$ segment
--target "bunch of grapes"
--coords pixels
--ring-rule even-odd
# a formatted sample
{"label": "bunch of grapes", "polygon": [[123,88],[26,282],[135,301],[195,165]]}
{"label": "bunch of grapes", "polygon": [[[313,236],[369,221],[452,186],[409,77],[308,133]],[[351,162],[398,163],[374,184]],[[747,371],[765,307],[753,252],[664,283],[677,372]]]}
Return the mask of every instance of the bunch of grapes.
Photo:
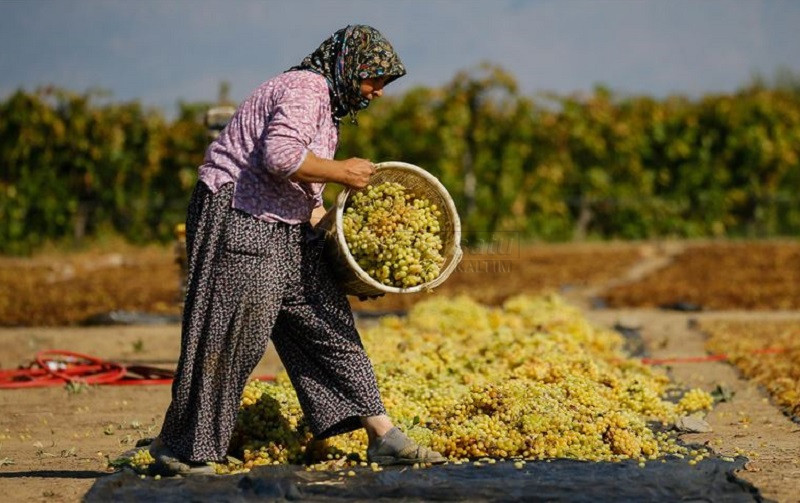
{"label": "bunch of grapes", "polygon": [[256,464],[302,463],[306,446],[313,436],[306,424],[290,383],[283,376],[277,385],[254,380],[246,385],[241,402],[241,410],[237,418],[237,423],[232,444],[241,450],[246,468]]}
{"label": "bunch of grapes", "polygon": [[438,277],[443,263],[440,222],[441,210],[424,197],[418,197],[408,192],[402,185],[392,182],[385,182],[375,186],[369,185],[362,191],[354,193],[350,198],[342,219],[343,231],[348,248],[358,264],[368,275],[384,285],[406,288],[429,282]]}
{"label": "bunch of grapes", "polygon": [[130,459],[130,465],[137,471],[142,472],[146,472],[151,464],[155,463],[155,460],[150,452],[147,448],[137,450]]}
{"label": "bunch of grapes", "polygon": [[713,408],[714,402],[713,396],[702,390],[698,389],[694,389],[688,391],[680,400],[677,405],[679,410],[687,413],[687,414],[695,411],[710,410]]}
{"label": "bunch of grapes", "polygon": [[[433,448],[452,460],[568,458],[593,461],[635,459],[641,463],[668,455],[689,456],[687,448],[676,443],[675,432],[654,430],[650,423],[673,424],[681,415],[711,407],[711,395],[699,389],[686,392],[673,386],[667,375],[626,356],[623,350],[624,340],[617,332],[593,326],[575,309],[556,296],[533,297],[521,296],[508,299],[500,309],[485,306],[465,297],[431,299],[415,305],[406,318],[391,316],[362,331],[362,339],[374,365],[384,405],[395,423],[419,444]],[[362,429],[315,444],[288,377],[282,373],[275,383],[250,382],[245,390],[237,425],[234,456],[243,456],[246,468],[262,464],[318,462],[315,466],[339,469],[365,463],[366,437]],[[685,398],[677,405],[667,398],[679,391]]]}

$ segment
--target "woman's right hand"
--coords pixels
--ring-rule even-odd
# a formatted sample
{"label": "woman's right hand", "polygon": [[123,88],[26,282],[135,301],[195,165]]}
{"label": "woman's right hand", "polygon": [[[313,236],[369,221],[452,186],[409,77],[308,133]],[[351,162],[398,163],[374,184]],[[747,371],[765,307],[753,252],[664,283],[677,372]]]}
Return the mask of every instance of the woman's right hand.
{"label": "woman's right hand", "polygon": [[357,190],[365,188],[369,183],[370,178],[375,172],[375,167],[373,163],[368,160],[354,157],[341,161],[342,168],[341,179],[341,183],[349,188]]}

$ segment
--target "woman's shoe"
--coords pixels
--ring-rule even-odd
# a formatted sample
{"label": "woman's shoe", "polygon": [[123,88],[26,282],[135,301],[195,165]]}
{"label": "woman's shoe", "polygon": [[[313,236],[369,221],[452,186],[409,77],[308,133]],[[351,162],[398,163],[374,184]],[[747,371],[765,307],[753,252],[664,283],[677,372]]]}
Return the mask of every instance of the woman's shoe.
{"label": "woman's shoe", "polygon": [[166,446],[160,438],[155,438],[149,446],[150,453],[155,460],[151,467],[151,472],[155,475],[167,476],[184,475],[211,475],[215,474],[214,468],[207,464],[192,463],[183,461],[176,456],[169,447]]}
{"label": "woman's shoe", "polygon": [[425,463],[438,464],[446,462],[447,458],[435,451],[419,445],[407,436],[395,426],[384,435],[375,439],[368,447],[367,452],[368,461],[377,463],[381,465],[412,465],[418,463]]}

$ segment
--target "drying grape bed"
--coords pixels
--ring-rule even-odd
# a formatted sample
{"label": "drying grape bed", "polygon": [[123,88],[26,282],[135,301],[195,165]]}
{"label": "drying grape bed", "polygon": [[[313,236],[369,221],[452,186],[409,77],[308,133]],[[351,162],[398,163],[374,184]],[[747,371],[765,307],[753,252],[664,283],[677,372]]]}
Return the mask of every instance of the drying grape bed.
{"label": "drying grape bed", "polygon": [[605,293],[604,298],[609,307],[652,307],[685,303],[712,310],[739,309],[754,310],[785,310],[800,309],[800,241],[796,240],[759,242],[726,242],[689,246],[687,250],[675,257],[673,263],[637,282],[616,287]]}
{"label": "drying grape bed", "polygon": [[[677,455],[693,465],[708,455],[707,450],[692,451],[675,444],[675,435],[652,429],[649,422],[671,425],[680,415],[712,409],[712,396],[701,390],[682,390],[673,386],[665,374],[626,356],[622,337],[616,332],[591,326],[578,310],[552,295],[512,297],[499,308],[486,307],[465,296],[450,299],[438,298],[416,304],[406,318],[385,317],[376,325],[362,330],[362,338],[374,364],[382,397],[390,416],[420,443],[432,447],[457,463],[481,458],[531,460],[566,458],[596,461],[633,459],[643,464],[668,455]],[[288,377],[283,373],[276,384],[253,381],[245,389],[233,447],[248,468],[254,465],[303,462],[312,448],[319,460],[347,458],[355,466],[366,460],[366,437],[363,430],[331,438],[325,445],[308,445],[312,437]],[[675,403],[666,399],[675,393],[681,399]]]}
{"label": "drying grape bed", "polygon": [[116,310],[122,310],[175,315],[179,312],[179,270],[171,248],[138,248],[123,246],[114,252],[98,251],[58,255],[48,255],[29,259],[15,258],[0,258],[0,326],[51,326],[74,325],[94,316]]}
{"label": "drying grape bed", "polygon": [[[57,326],[78,324],[90,317],[114,310],[138,311],[174,315],[178,313],[180,274],[172,247],[137,248],[129,246],[122,246],[112,251],[100,250],[58,255],[50,254],[32,258],[0,258],[0,326]],[[638,246],[634,244],[546,245],[521,246],[515,241],[512,247],[500,252],[472,251],[468,249],[462,265],[437,291],[447,294],[468,293],[480,302],[497,305],[510,296],[522,293],[533,293],[601,283],[614,277],[636,262],[640,255]],[[401,295],[390,295],[371,301],[362,302],[351,298],[354,309],[364,311],[407,309],[419,301],[431,297],[426,293]]]}
{"label": "drying grape bed", "polygon": [[683,445],[669,427],[680,415],[711,410],[713,401],[709,392],[675,386],[663,371],[649,367],[625,354],[621,334],[589,324],[579,311],[554,295],[512,297],[500,307],[486,307],[467,297],[433,299],[416,304],[405,318],[389,316],[362,331],[362,339],[374,362],[383,399],[393,420],[420,443],[437,449],[451,460],[447,466],[393,468],[367,464],[365,456],[366,437],[361,430],[315,443],[286,374],[279,375],[276,383],[252,381],[245,389],[230,453],[241,459],[216,468],[229,477],[192,479],[180,484],[147,476],[152,459],[143,454],[129,461],[142,478],[125,471],[98,482],[87,496],[87,501],[101,501],[112,493],[134,499],[164,498],[168,501],[212,496],[218,500],[262,497],[335,501],[365,501],[387,498],[495,501],[528,501],[534,493],[552,499],[574,499],[574,495],[592,492],[624,500],[719,498],[728,501],[757,501],[761,496],[753,486],[733,476],[733,470],[741,469],[746,459],[714,455],[708,447]]}
{"label": "drying grape bed", "polygon": [[739,369],[745,377],[753,380],[763,386],[782,409],[796,421],[800,422],[800,321],[776,321],[704,320],[700,326],[709,336],[706,346],[711,353],[728,355],[729,361]]}

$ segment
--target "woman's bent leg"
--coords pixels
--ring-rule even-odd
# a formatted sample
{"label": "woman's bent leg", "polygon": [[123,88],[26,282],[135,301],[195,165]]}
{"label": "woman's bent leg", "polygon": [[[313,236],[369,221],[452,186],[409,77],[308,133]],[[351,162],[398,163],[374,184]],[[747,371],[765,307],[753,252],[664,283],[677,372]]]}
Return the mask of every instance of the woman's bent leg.
{"label": "woman's bent leg", "polygon": [[289,254],[293,261],[292,273],[287,284],[287,294],[272,337],[273,342],[292,382],[305,415],[313,432],[318,439],[362,428],[361,417],[385,415],[372,365],[365,351],[355,326],[350,305],[314,246],[302,241],[294,246],[297,252]]}

